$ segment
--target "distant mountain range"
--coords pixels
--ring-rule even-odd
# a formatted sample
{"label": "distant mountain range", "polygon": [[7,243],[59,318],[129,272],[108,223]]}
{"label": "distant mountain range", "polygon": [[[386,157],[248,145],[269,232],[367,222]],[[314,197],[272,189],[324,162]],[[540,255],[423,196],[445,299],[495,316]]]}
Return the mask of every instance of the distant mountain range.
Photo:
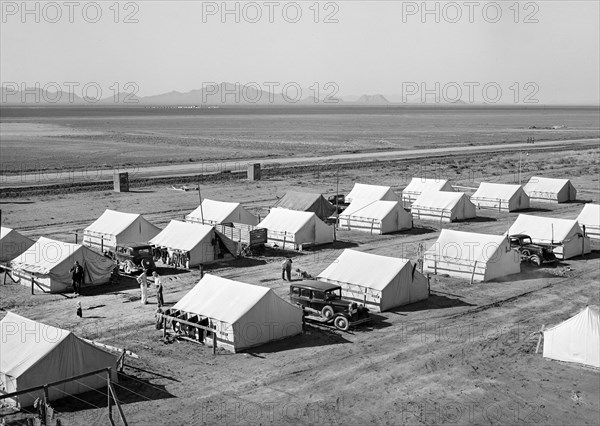
{"label": "distant mountain range", "polygon": [[[422,102],[419,97],[405,99],[400,95],[391,95],[387,97],[381,94],[340,97],[329,97],[324,95],[317,98],[312,95],[315,91],[297,86],[291,88],[285,93],[274,93],[256,88],[252,86],[228,83],[219,84],[184,92],[173,91],[157,95],[140,97],[127,93],[113,94],[103,97],[99,100],[85,98],[72,93],[61,91],[53,92],[38,88],[28,88],[23,92],[0,87],[0,106],[58,106],[77,105],[168,106],[197,107],[212,106],[258,105],[262,106],[275,105],[279,106],[286,105],[389,105],[408,104],[415,105],[422,104],[435,105],[435,101]],[[467,105],[465,101],[460,100],[456,102],[441,102],[445,105]]]}

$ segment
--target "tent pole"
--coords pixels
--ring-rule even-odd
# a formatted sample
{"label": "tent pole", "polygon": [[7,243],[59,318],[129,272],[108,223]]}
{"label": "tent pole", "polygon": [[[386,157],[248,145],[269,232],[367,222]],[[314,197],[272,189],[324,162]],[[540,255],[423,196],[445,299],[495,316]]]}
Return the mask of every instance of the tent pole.
{"label": "tent pole", "polygon": [[537,354],[538,353],[542,338],[543,338],[543,333],[545,325],[542,325],[539,334],[538,342],[537,344],[535,353]]}
{"label": "tent pole", "polygon": [[110,421],[111,425],[114,425],[114,421],[112,415],[112,405],[110,387],[110,374],[111,374],[110,370],[107,370],[107,403],[108,417]]}
{"label": "tent pole", "polygon": [[202,224],[204,224],[204,219],[203,212],[202,201],[200,185],[200,180],[198,180],[198,188],[199,202],[201,217]]}

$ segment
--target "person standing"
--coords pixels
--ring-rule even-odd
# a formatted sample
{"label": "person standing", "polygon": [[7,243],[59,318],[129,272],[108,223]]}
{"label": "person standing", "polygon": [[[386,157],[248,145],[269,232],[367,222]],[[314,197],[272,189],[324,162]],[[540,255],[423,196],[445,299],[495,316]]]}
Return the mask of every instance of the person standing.
{"label": "person standing", "polygon": [[147,271],[145,268],[142,273],[138,276],[137,281],[140,285],[141,295],[141,302],[143,305],[147,304],[147,285],[148,287],[147,278]]}
{"label": "person standing", "polygon": [[163,286],[161,277],[156,273],[158,272],[153,272],[152,274],[154,278],[154,282],[156,289],[156,294],[158,306],[159,308],[163,306],[164,305],[163,292]]}
{"label": "person standing", "polygon": [[287,258],[281,263],[282,269],[282,279],[286,281],[286,275],[288,281],[291,281],[292,262],[291,258]]}
{"label": "person standing", "polygon": [[81,285],[83,278],[84,273],[83,269],[77,260],[76,260],[74,265],[70,270],[71,275],[72,273],[72,284],[74,293],[78,295],[81,287]]}

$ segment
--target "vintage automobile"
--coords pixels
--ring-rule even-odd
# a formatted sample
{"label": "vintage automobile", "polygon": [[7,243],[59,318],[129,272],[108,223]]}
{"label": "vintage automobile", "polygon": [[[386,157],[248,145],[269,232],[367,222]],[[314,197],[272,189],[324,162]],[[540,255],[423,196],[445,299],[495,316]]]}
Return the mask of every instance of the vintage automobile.
{"label": "vintage automobile", "polygon": [[539,267],[540,267],[544,264],[556,264],[557,259],[552,250],[552,246],[548,245],[548,246],[533,243],[530,236],[523,234],[509,235],[510,247],[516,249],[520,253],[521,259],[532,263]]}
{"label": "vintage automobile", "polygon": [[338,285],[312,280],[308,280],[290,284],[290,298],[291,302],[302,307],[305,313],[305,319],[311,321],[327,324],[332,324],[338,329],[346,331],[349,327],[370,321],[370,316],[367,308],[354,302],[342,298],[341,293],[341,287]]}
{"label": "vintage automobile", "polygon": [[153,258],[152,246],[140,243],[139,244],[117,245],[111,255],[117,262],[119,269],[127,274],[130,274],[140,272],[144,269],[146,269],[150,275],[156,268]]}

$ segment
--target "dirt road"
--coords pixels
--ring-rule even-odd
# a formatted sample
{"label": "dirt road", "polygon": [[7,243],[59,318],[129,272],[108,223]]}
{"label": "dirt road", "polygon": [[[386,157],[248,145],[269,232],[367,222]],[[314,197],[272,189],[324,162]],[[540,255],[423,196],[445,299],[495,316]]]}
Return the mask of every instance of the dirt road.
{"label": "dirt road", "polygon": [[[373,152],[362,152],[310,157],[257,158],[240,161],[204,162],[196,163],[124,168],[118,171],[130,173],[130,179],[140,179],[162,177],[169,177],[217,173],[223,171],[246,171],[248,164],[259,163],[265,168],[276,166],[305,165],[312,165],[320,163],[348,163],[372,160],[419,159],[479,153],[529,151],[557,151],[600,147],[600,138],[553,141],[539,141],[534,144],[520,143],[456,146],[439,148],[377,151]],[[102,180],[113,180],[113,170],[102,169],[84,170],[73,170],[43,171],[0,176],[0,188],[21,187],[61,184],[70,184]]]}

